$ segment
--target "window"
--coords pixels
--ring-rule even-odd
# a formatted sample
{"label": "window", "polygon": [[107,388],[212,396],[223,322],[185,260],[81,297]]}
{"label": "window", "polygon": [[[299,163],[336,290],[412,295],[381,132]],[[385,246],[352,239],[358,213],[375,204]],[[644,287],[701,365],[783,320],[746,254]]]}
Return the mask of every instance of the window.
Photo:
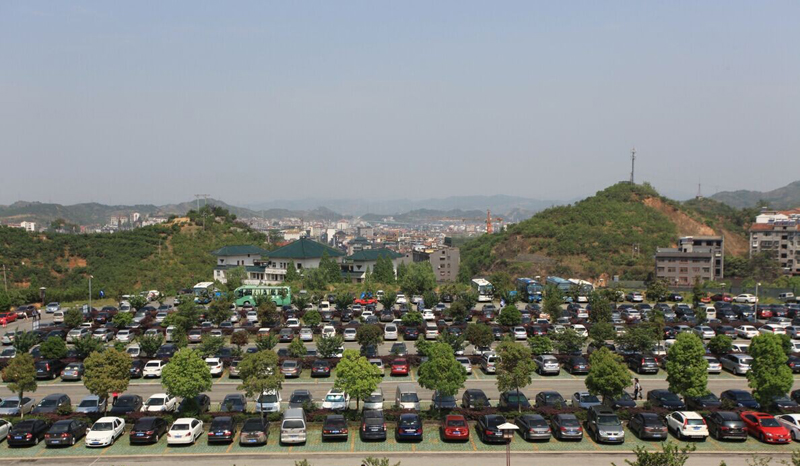
{"label": "window", "polygon": [[688,273],[688,267],[680,267],[680,268],[679,272],[682,273]]}

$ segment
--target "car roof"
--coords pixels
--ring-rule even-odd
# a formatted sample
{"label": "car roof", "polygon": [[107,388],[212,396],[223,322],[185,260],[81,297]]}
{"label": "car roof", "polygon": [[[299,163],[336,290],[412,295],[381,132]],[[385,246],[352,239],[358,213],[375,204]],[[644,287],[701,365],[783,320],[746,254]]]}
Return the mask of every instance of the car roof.
{"label": "car roof", "polygon": [[102,417],[95,422],[109,422],[120,421],[124,422],[124,420],[118,417],[110,416],[105,416],[107,417]]}

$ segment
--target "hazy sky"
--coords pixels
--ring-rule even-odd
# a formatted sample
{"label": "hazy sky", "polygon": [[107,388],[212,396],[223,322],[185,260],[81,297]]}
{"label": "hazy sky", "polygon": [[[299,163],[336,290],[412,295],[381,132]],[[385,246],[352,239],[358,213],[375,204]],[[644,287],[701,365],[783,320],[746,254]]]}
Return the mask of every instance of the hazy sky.
{"label": "hazy sky", "polygon": [[22,199],[57,202],[158,203],[186,201],[198,192],[239,205],[277,198],[422,198],[474,194],[507,194],[550,199],[570,199],[587,195],[630,175],[629,148],[637,146],[637,180],[649,180],[666,195],[690,197],[702,180],[704,195],[725,189],[771,189],[800,178],[800,1],[572,1],[276,2],[45,2],[4,0],[0,6],[0,204]]}

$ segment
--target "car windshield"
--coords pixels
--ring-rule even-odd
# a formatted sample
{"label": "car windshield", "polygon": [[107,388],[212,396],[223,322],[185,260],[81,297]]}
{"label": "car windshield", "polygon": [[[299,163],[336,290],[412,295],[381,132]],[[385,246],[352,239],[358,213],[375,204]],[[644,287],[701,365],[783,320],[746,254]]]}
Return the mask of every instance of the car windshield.
{"label": "car windshield", "polygon": [[242,431],[259,431],[263,430],[263,426],[261,420],[257,419],[251,419],[246,420],[242,428]]}
{"label": "car windshield", "polygon": [[171,429],[173,431],[185,431],[189,430],[190,427],[189,424],[174,424]]}
{"label": "car windshield", "polygon": [[301,420],[285,420],[282,427],[285,429],[296,429],[303,428],[305,423]]}
{"label": "car windshield", "polygon": [[705,424],[703,420],[704,419],[687,419],[687,424],[689,425],[696,426],[700,426]]}
{"label": "car windshield", "polygon": [[507,397],[508,402],[513,403],[523,403],[527,401],[527,400],[523,395],[517,394],[509,394]]}
{"label": "car windshield", "polygon": [[498,416],[489,416],[487,420],[487,426],[490,427],[496,427],[504,423],[505,421],[506,420],[502,417]]}
{"label": "car windshield", "polygon": [[416,393],[402,393],[400,398],[402,403],[403,402],[418,402],[418,397]]}
{"label": "car windshield", "polygon": [[401,427],[413,427],[417,425],[417,419],[414,417],[401,417],[400,421],[399,423]]}
{"label": "car windshield", "polygon": [[558,394],[548,394],[544,395],[546,401],[549,402],[557,402],[562,400],[562,397]]}
{"label": "car windshield", "polygon": [[615,415],[602,415],[598,416],[598,424],[609,425],[619,425],[621,424],[619,418]]}
{"label": "car windshield", "polygon": [[0,406],[0,407],[5,408],[9,408],[14,407],[14,408],[18,407],[19,403],[17,400],[4,400]]}
{"label": "car windshield", "polygon": [[50,399],[44,398],[39,404],[40,407],[52,407],[57,406],[58,402],[56,399]]}
{"label": "car windshield", "polygon": [[326,396],[326,401],[331,402],[339,402],[344,401],[344,396],[339,394],[331,394]]}
{"label": "car windshield", "polygon": [[366,401],[371,403],[375,403],[382,402],[384,397],[380,394],[374,394],[367,397]]}
{"label": "car windshield", "polygon": [[596,396],[589,394],[584,394],[586,395],[581,395],[580,398],[581,402],[599,402],[599,400]]}
{"label": "car windshield", "polygon": [[63,433],[68,431],[69,429],[69,423],[56,423],[50,428],[49,433]]}
{"label": "car windshield", "polygon": [[277,402],[277,395],[273,394],[263,394],[259,397],[258,402],[261,403],[273,403]]}
{"label": "car windshield", "polygon": [[764,418],[759,420],[762,427],[779,427],[780,424],[773,418]]}
{"label": "car windshield", "polygon": [[675,402],[676,401],[680,401],[679,397],[676,395],[672,393],[666,392],[661,393],[661,398],[666,401],[671,401]]}
{"label": "car windshield", "polygon": [[94,431],[109,431],[113,430],[113,423],[109,422],[99,422],[95,423],[91,430]]}
{"label": "car windshield", "polygon": [[462,427],[466,426],[466,422],[465,421],[460,419],[455,419],[457,420],[452,420],[448,421],[448,425],[454,427]]}
{"label": "car windshield", "polygon": [[96,407],[98,404],[98,400],[83,400],[79,405],[79,407]]}
{"label": "car windshield", "polygon": [[122,407],[130,407],[135,405],[135,399],[131,397],[132,398],[120,397],[115,405],[115,406]]}
{"label": "car windshield", "polygon": [[306,394],[293,394],[290,400],[291,403],[303,403],[311,400],[311,399],[310,395]]}
{"label": "car windshield", "polygon": [[576,419],[569,418],[565,419],[562,418],[561,423],[562,425],[570,427],[575,427],[580,425],[578,420]]}
{"label": "car windshield", "polygon": [[165,400],[164,399],[159,397],[160,398],[154,398],[148,399],[147,404],[149,406],[159,406],[163,405]]}

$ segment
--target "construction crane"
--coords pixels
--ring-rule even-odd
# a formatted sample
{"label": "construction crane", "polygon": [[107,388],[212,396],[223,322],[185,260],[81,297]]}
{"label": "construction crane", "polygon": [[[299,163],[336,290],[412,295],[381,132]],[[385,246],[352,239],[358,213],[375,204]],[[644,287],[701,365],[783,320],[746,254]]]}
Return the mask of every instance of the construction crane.
{"label": "construction crane", "polygon": [[502,231],[502,224],[504,221],[504,219],[500,217],[491,217],[491,213],[490,210],[487,210],[486,226],[486,230],[487,234],[492,234],[494,230],[492,220],[496,221],[496,222],[500,223],[500,231]]}

